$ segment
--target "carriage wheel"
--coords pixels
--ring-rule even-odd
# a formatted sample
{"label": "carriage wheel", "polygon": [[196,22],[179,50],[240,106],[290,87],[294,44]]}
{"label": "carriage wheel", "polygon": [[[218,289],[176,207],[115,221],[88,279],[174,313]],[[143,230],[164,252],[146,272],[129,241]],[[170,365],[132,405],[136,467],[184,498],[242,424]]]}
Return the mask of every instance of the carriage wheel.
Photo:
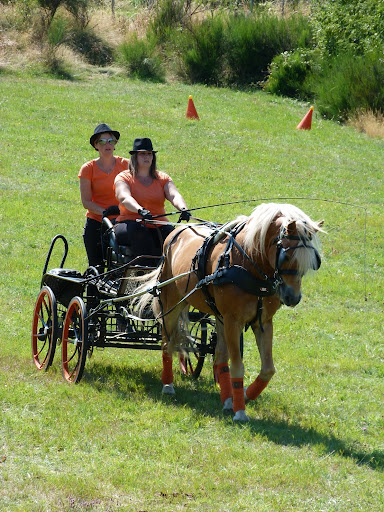
{"label": "carriage wheel", "polygon": [[48,286],[44,286],[40,291],[36,301],[33,317],[32,334],[32,350],[33,360],[38,370],[47,370],[53,361],[55,352],[58,335],[57,305],[55,296],[52,290]]}
{"label": "carriage wheel", "polygon": [[77,383],[81,380],[83,374],[86,358],[88,346],[88,322],[86,318],[86,310],[84,302],[80,297],[74,297],[69,304],[63,326],[62,347],[62,368],[63,376],[68,382]]}
{"label": "carriage wheel", "polygon": [[179,353],[179,360],[181,372],[185,375],[190,376],[196,379],[199,377],[204,364],[206,352],[205,350],[210,334],[214,329],[214,325],[212,319],[207,318],[197,312],[190,312],[189,314],[191,322],[189,332],[190,336],[187,342],[186,351],[187,352]]}

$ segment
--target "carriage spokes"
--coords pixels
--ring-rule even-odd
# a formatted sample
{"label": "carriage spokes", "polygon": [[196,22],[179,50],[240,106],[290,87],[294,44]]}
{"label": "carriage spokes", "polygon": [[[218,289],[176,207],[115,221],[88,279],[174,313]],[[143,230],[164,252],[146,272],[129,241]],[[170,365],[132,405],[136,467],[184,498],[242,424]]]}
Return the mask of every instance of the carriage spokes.
{"label": "carriage spokes", "polygon": [[74,297],[69,304],[63,325],[62,346],[62,370],[65,380],[72,383],[78,383],[82,376],[85,364],[88,347],[88,322],[86,318],[86,308],[83,300],[79,297]]}
{"label": "carriage spokes", "polygon": [[52,290],[49,287],[45,286],[41,289],[36,302],[33,316],[32,335],[32,350],[33,360],[36,366],[40,370],[47,370],[52,363],[54,357],[58,335],[58,324],[56,299]]}

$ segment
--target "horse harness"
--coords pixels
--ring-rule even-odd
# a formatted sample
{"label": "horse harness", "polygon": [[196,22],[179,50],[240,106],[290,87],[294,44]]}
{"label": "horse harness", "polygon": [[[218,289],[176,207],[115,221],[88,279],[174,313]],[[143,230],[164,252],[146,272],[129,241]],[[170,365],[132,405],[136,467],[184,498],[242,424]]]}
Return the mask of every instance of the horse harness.
{"label": "horse harness", "polygon": [[[246,220],[227,231],[226,229],[227,223],[219,228],[215,227],[211,234],[206,237],[192,260],[191,269],[197,275],[198,281],[195,286],[180,302],[193,294],[196,290],[201,289],[205,296],[206,302],[220,321],[222,316],[216,306],[213,296],[209,293],[208,285],[234,284],[246,292],[259,297],[255,318],[247,326],[251,325],[258,321],[261,329],[263,331],[261,320],[263,297],[275,295],[279,286],[283,283],[282,274],[297,275],[297,270],[281,268],[287,258],[287,252],[301,248],[310,248],[315,251],[317,266],[316,271],[320,266],[321,260],[316,248],[306,244],[306,239],[297,235],[288,235],[285,230],[282,235],[276,237],[271,245],[276,244],[275,268],[273,278],[266,275],[237,242],[236,237],[244,228]],[[226,247],[220,256],[215,270],[212,274],[206,275],[206,265],[209,253],[213,248],[224,236],[228,237]],[[230,253],[235,246],[239,251],[257,271],[261,278],[255,276],[241,265],[230,265]],[[290,240],[300,240],[299,244],[293,247],[283,248],[283,238]],[[169,248],[180,233],[190,227],[186,226],[172,237],[168,245]],[[185,289],[188,289],[189,278]]]}
{"label": "horse harness", "polygon": [[[222,226],[219,232],[228,236],[226,247],[220,256],[215,270],[211,275],[205,275],[206,264],[209,252],[217,242],[217,231],[206,237],[202,245],[198,250],[192,262],[193,267],[199,280],[194,289],[201,288],[205,296],[208,305],[219,319],[221,315],[216,306],[215,301],[208,289],[209,284],[217,285],[234,284],[246,292],[259,298],[256,316],[249,324],[250,326],[258,320],[261,330],[263,331],[261,320],[263,297],[274,296],[283,281],[282,274],[297,275],[297,270],[281,268],[287,258],[287,251],[302,248],[311,248],[315,251],[318,270],[322,261],[315,248],[306,244],[306,240],[297,235],[288,235],[285,230],[282,235],[275,238],[271,245],[276,244],[275,270],[272,278],[265,274],[236,241],[236,236],[241,232],[245,225],[245,221],[232,228],[228,233]],[[234,245],[257,271],[261,278],[257,277],[240,265],[230,265],[230,255]],[[293,247],[283,248],[283,238],[291,240],[300,240],[299,244]]]}

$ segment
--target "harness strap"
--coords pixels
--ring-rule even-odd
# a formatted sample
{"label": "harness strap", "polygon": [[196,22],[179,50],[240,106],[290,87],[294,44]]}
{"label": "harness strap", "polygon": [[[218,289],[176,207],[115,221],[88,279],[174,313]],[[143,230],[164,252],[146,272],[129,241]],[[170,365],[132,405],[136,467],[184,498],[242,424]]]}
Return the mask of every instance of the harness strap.
{"label": "harness strap", "polygon": [[216,232],[213,232],[211,235],[205,238],[203,243],[196,253],[192,263],[196,271],[199,281],[195,287],[195,289],[201,288],[205,296],[206,303],[207,303],[214,313],[216,317],[221,318],[221,315],[216,306],[214,299],[208,291],[207,286],[213,279],[214,274],[211,274],[211,276],[206,276],[205,271],[206,264],[207,258],[208,253],[214,244],[214,237],[216,236]]}
{"label": "harness strap", "polygon": [[[246,292],[259,297],[257,314],[255,320],[259,319],[261,324],[262,297],[274,295],[280,283],[275,277],[271,279],[255,264],[244,250],[235,239],[238,234],[245,226],[245,221],[234,227],[227,235],[228,239],[225,249],[219,258],[215,271],[211,274],[207,276],[205,270],[209,250],[217,243],[217,233],[215,232],[205,238],[203,244],[196,253],[193,262],[193,268],[196,269],[199,280],[195,287],[195,290],[199,288],[203,291],[208,305],[219,319],[221,315],[218,310],[213,297],[208,290],[208,284],[220,285],[227,284],[233,284],[241,288]],[[234,245],[251,263],[262,277],[262,279],[257,278],[243,267],[238,265],[230,265],[230,256]]]}

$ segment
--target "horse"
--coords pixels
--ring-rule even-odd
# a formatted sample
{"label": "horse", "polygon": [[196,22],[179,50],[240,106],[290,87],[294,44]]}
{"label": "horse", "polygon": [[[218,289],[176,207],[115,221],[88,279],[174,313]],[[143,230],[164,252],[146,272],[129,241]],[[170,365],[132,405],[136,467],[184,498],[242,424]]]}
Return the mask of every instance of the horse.
{"label": "horse", "polygon": [[[323,221],[315,222],[300,209],[290,204],[264,203],[257,206],[249,217],[243,215],[225,225],[196,224],[175,228],[164,241],[162,265],[146,276],[139,289],[152,291],[141,295],[138,308],[142,311],[150,306],[162,325],[162,375],[163,393],[174,394],[172,362],[172,354],[183,335],[181,331],[182,319],[190,305],[201,312],[216,316],[217,341],[214,362],[214,374],[220,388],[220,394],[224,412],[234,412],[233,421],[249,421],[245,411],[246,402],[256,399],[266,387],[275,373],[272,351],[273,329],[273,317],[282,304],[293,308],[300,302],[302,278],[310,270],[317,271],[321,266],[319,234]],[[261,369],[256,378],[248,387],[244,387],[244,367],[241,354],[240,341],[242,331],[250,326],[255,336],[261,361]]]}

